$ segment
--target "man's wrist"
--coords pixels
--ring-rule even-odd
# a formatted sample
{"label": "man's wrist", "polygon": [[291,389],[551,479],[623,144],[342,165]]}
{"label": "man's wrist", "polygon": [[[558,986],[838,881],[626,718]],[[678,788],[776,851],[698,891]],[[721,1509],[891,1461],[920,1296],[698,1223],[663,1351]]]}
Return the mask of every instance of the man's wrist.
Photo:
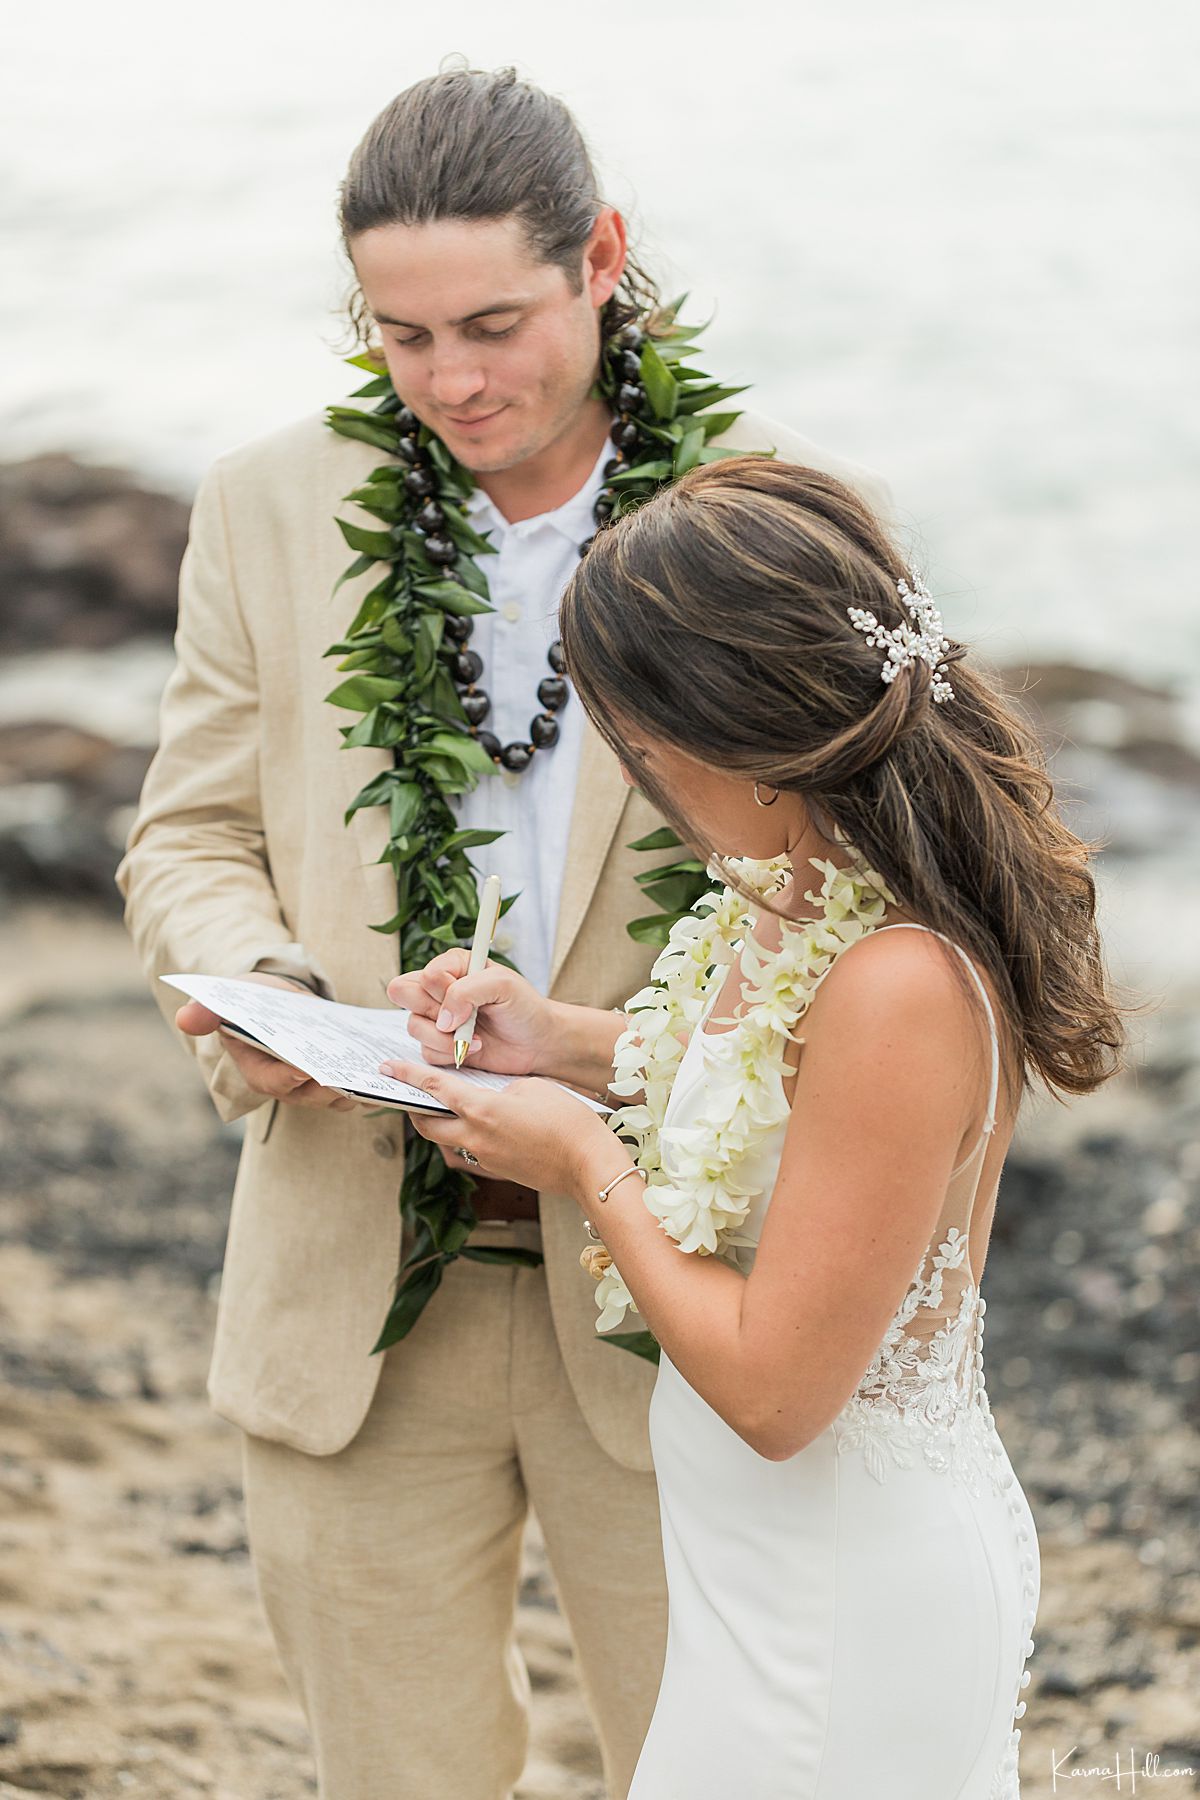
{"label": "man's wrist", "polygon": [[333,998],[332,990],[319,965],[301,945],[283,944],[260,955],[253,963],[248,972],[274,975],[293,983],[299,988],[321,998]]}
{"label": "man's wrist", "polygon": [[314,985],[305,981],[293,974],[256,965],[248,974],[254,975],[269,975],[273,981],[284,982],[298,991],[302,991],[317,997],[318,991]]}

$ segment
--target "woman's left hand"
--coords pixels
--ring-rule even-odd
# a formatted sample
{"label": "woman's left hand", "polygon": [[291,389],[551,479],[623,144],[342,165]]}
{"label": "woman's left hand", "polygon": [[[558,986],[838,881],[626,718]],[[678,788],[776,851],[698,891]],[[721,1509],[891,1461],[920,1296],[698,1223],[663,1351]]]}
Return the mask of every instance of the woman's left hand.
{"label": "woman's left hand", "polygon": [[[589,1147],[613,1137],[604,1119],[554,1081],[530,1076],[499,1090],[472,1084],[453,1071],[402,1060],[381,1063],[380,1071],[420,1089],[454,1109],[454,1115],[409,1113],[414,1130],[439,1146],[449,1167],[522,1184],[538,1191],[572,1193],[577,1187]],[[456,1154],[460,1145],[478,1159],[478,1168]]]}

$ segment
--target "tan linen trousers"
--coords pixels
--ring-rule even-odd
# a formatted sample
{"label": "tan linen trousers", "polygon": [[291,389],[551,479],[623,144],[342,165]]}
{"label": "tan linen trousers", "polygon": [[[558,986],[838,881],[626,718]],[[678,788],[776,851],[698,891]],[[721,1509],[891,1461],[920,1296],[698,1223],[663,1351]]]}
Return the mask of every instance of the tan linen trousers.
{"label": "tan linen trousers", "polygon": [[[544,1269],[484,1264],[458,1258],[407,1338],[384,1352],[380,1378],[364,1424],[342,1451],[321,1457],[242,1432],[247,1531],[258,1591],[290,1685],[303,1706],[312,1739],[322,1800],[509,1800],[524,1767],[529,1735],[530,1679],[514,1635],[523,1527],[531,1504],[541,1526],[598,1740],[610,1800],[624,1800],[656,1700],[665,1654],[667,1607],[655,1476],[618,1465],[595,1441],[576,1404],[553,1329]],[[479,1225],[471,1242],[542,1245],[538,1222]]]}

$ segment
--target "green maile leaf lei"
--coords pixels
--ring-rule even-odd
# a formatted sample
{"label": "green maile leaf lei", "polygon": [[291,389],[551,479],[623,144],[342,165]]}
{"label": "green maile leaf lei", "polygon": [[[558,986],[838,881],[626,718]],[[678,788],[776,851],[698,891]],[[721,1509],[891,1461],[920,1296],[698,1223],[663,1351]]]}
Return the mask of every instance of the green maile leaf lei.
{"label": "green maile leaf lei", "polygon": [[[483,561],[495,548],[474,529],[465,510],[475,479],[403,403],[379,361],[364,353],[345,360],[371,376],[350,398],[375,401],[370,409],[339,404],[326,407],[326,422],[335,432],[378,448],[386,458],[344,497],[379,522],[373,527],[336,519],[353,557],[333,589],[379,565],[383,572],[362,600],[343,637],[328,648],[344,678],[325,699],[359,718],[342,729],[343,747],[391,748],[394,766],[366,782],[345,812],[345,824],[361,806],[388,808],[388,844],[381,858],[396,875],[396,911],[369,929],[398,936],[400,969],[419,968],[446,948],[471,942],[478,905],[477,876],[467,853],[504,835],[498,831],[460,829],[450,801],[497,767],[464,712],[452,672],[466,618],[493,610]],[[719,384],[690,363],[701,328],[679,322],[682,296],[637,324],[627,324],[604,338],[595,393],[612,405],[614,454],[597,507],[599,528],[696,466],[737,452],[710,443],[737,420],[739,412],[715,410],[745,390]],[[472,1177],[447,1167],[437,1146],[416,1134],[407,1146],[399,1205],[413,1240],[397,1274],[394,1296],[372,1355],[407,1336],[455,1257],[535,1266],[544,1260],[537,1250],[473,1246]],[[710,886],[703,863],[685,855],[636,877],[658,912],[628,923],[636,941],[662,946],[673,925]],[[662,827],[629,847],[648,852],[682,849],[676,834]],[[605,1340],[657,1361],[657,1346],[648,1332]]]}

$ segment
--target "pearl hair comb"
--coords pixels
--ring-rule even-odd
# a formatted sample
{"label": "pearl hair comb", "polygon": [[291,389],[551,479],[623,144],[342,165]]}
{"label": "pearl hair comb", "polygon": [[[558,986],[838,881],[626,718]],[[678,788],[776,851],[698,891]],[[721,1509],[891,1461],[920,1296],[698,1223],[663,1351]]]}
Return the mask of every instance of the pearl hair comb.
{"label": "pearl hair comb", "polygon": [[903,623],[890,631],[884,628],[872,611],[855,607],[847,608],[853,626],[865,635],[869,643],[888,652],[881,669],[881,680],[891,683],[900,672],[918,659],[926,661],[933,673],[932,700],[941,703],[954,697],[954,690],[939,668],[951,644],[944,632],[942,617],[925,582],[915,571],[910,569],[913,587],[902,576],[897,583],[898,592],[912,616],[914,624]]}

